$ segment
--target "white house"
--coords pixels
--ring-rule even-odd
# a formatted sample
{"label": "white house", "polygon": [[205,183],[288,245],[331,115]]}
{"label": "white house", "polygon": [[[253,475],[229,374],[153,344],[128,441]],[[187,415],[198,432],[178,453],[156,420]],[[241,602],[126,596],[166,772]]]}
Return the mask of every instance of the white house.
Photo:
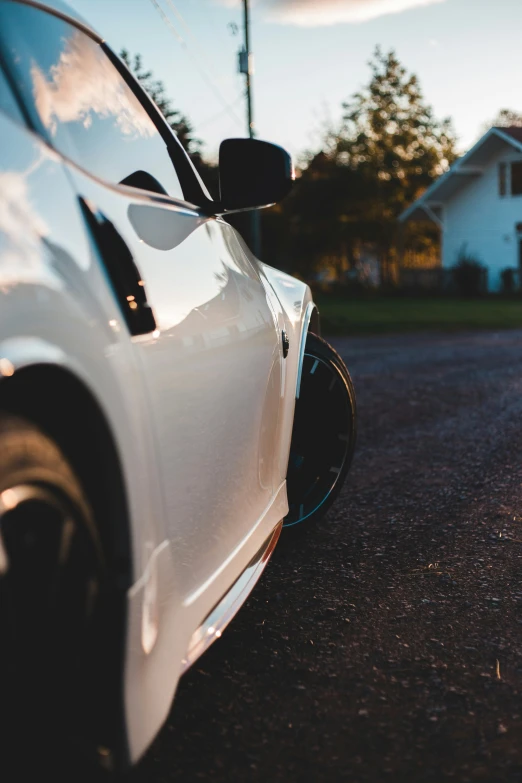
{"label": "white house", "polygon": [[522,268],[522,127],[493,127],[416,201],[399,217],[402,222],[428,219],[440,227],[442,234],[442,266],[446,268],[454,266],[462,249],[488,268],[488,286],[490,291],[501,290],[501,271],[508,268],[521,272]]}

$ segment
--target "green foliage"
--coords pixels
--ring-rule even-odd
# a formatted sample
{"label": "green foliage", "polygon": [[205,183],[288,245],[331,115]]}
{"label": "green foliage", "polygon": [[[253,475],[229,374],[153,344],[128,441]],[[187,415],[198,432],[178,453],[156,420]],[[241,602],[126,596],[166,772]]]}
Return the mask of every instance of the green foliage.
{"label": "green foliage", "polygon": [[439,122],[434,118],[432,108],[425,103],[417,77],[407,73],[393,51],[384,55],[378,46],[369,64],[373,75],[366,88],[355,94],[349,102],[342,104],[345,110],[344,123],[337,140],[335,151],[337,158],[352,169],[364,172],[381,187],[383,193],[391,196],[395,212],[404,208],[437,177],[444,173],[455,159],[455,139],[449,118]]}
{"label": "green foliage", "polygon": [[188,118],[178,110],[173,107],[172,101],[167,95],[165,86],[163,82],[154,78],[152,71],[144,69],[141,54],[136,54],[132,57],[127,50],[123,49],[120,53],[122,59],[157,106],[171,127],[209,189],[211,194],[214,198],[218,198],[219,182],[217,166],[211,164],[204,160],[201,152],[202,142],[194,136],[193,128]]}
{"label": "green foliage", "polygon": [[142,57],[139,53],[132,56],[124,49],[120,52],[120,56],[127,66],[133,73],[143,88],[156,104],[171,127],[174,131],[185,150],[192,156],[200,155],[201,141],[194,137],[190,121],[178,110],[173,107],[172,101],[167,95],[164,83],[160,80],[155,79],[151,70],[145,70],[143,64]]}
{"label": "green foliage", "polygon": [[280,205],[263,214],[263,246],[270,249],[272,263],[279,264],[307,278],[324,262],[341,273],[344,265],[349,267],[353,261],[351,257],[356,239],[365,231],[364,216],[358,206],[363,202],[357,200],[357,195],[361,196],[361,188],[364,184],[358,174],[338,166],[326,153],[319,153],[311,162],[297,182],[291,196]]}
{"label": "green foliage", "polygon": [[[355,266],[362,247],[371,246],[373,254],[379,259],[384,280],[391,279],[390,268],[406,246],[418,251],[431,250],[438,240],[437,229],[407,225],[399,236],[397,218],[455,159],[455,138],[449,120],[438,121],[424,99],[417,77],[406,72],[393,51],[384,55],[378,47],[370,63],[371,74],[368,84],[344,104],[344,118],[339,130],[327,132],[321,153],[308,157],[308,164],[297,183],[294,194],[280,207],[264,217],[268,246],[284,258],[287,267],[309,278],[314,269],[326,265],[342,273]],[[285,227],[289,227],[290,241],[283,234]]]}
{"label": "green foliage", "polygon": [[397,218],[431,183],[448,169],[455,159],[455,139],[449,119],[439,121],[434,117],[432,108],[425,102],[417,77],[408,73],[393,51],[385,54],[377,47],[370,63],[371,77],[368,85],[344,105],[344,122],[334,145],[334,154],[337,165],[344,165],[352,172],[358,174],[363,186],[358,189],[365,201],[357,206],[366,224],[366,232],[377,238],[383,259],[389,258],[393,248],[397,246]]}
{"label": "green foliage", "polygon": [[347,299],[315,293],[314,297],[321,313],[321,325],[325,335],[356,335],[430,331],[455,331],[473,329],[509,329],[522,327],[522,310],[519,300],[496,297],[483,297],[479,299],[464,299],[445,297],[424,297],[420,298],[382,297]]}

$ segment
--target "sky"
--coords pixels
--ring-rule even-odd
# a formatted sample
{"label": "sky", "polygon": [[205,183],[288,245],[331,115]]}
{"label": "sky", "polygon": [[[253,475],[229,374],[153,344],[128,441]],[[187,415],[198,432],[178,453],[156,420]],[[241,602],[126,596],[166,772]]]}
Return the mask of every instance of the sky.
{"label": "sky", "polygon": [[[342,116],[342,103],[369,80],[368,62],[377,44],[385,50],[393,48],[404,65],[419,76],[424,95],[439,118],[451,116],[463,152],[478,138],[484,125],[503,107],[522,111],[522,61],[519,54],[522,25],[522,0],[327,0],[252,0],[252,44],[255,66],[253,79],[254,113],[257,136],[284,145],[296,159],[306,150],[318,150],[324,122],[337,123]],[[118,52],[122,48],[141,53],[145,64],[166,86],[175,106],[188,116],[208,158],[215,158],[221,139],[246,134],[244,79],[237,71],[237,52],[242,43],[242,16],[240,0],[68,0]]]}

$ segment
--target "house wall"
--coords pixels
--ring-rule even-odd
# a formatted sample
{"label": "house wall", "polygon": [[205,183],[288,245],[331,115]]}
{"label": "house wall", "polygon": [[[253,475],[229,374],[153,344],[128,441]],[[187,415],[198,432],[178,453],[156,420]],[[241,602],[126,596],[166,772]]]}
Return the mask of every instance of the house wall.
{"label": "house wall", "polygon": [[464,186],[447,201],[444,210],[444,227],[442,239],[442,263],[444,267],[452,267],[457,261],[459,252],[465,243],[467,252],[488,267],[488,286],[490,291],[497,291],[501,289],[500,271],[507,267],[518,268],[518,242],[515,225],[522,222],[522,196],[505,196],[500,198],[498,184],[498,164],[502,161],[508,162],[522,160],[522,155],[506,145],[505,149],[490,160],[483,174]]}

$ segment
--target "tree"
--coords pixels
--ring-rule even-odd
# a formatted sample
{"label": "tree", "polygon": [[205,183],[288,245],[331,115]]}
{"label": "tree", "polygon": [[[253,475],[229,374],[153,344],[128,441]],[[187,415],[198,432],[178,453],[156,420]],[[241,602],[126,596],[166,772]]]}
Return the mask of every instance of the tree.
{"label": "tree", "polygon": [[522,113],[512,109],[507,109],[505,108],[500,110],[493,119],[484,123],[481,127],[479,139],[480,138],[493,127],[498,127],[502,128],[511,127],[522,127]]}
{"label": "tree", "polygon": [[407,186],[421,188],[443,173],[455,159],[455,138],[450,119],[439,121],[434,118],[432,108],[425,103],[417,76],[406,72],[393,50],[384,55],[378,46],[369,64],[372,74],[369,84],[361,91],[353,95],[351,101],[344,103],[344,122],[337,141],[337,151],[342,154],[344,163],[352,168],[373,168],[381,181],[398,180],[403,188]]}
{"label": "tree", "polygon": [[411,203],[438,177],[447,170],[456,158],[454,133],[449,119],[436,120],[431,107],[426,103],[417,76],[408,73],[393,51],[384,54],[378,46],[370,63],[371,78],[367,86],[342,105],[345,111],[343,124],[333,147],[333,155],[337,163],[360,175],[365,184],[363,188],[365,204],[359,204],[357,209],[365,225],[379,245],[384,274],[392,251],[397,243],[397,217]]}
{"label": "tree", "polygon": [[378,47],[370,63],[371,76],[367,85],[343,105],[344,117],[340,128],[326,132],[321,153],[310,156],[292,195],[279,207],[263,216],[265,227],[264,246],[281,255],[286,267],[307,277],[325,264],[339,276],[357,265],[363,251],[370,249],[379,256],[383,279],[389,278],[392,263],[399,257],[404,246],[420,255],[432,255],[439,236],[435,227],[409,225],[399,232],[397,218],[456,158],[454,134],[449,120],[438,121],[424,100],[417,77],[406,72],[393,51],[384,55]]}
{"label": "tree", "polygon": [[163,82],[154,78],[152,70],[144,70],[141,54],[136,54],[132,57],[127,50],[123,49],[120,53],[121,58],[132,72],[144,89],[156,104],[169,124],[176,134],[183,147],[191,157],[201,157],[201,141],[194,137],[191,122],[178,110],[174,109],[171,99],[167,96],[165,86]]}
{"label": "tree", "polygon": [[522,127],[522,113],[511,109],[501,109],[489,125],[489,127],[495,126],[498,127]]}
{"label": "tree", "polygon": [[202,142],[194,136],[193,128],[188,118],[181,112],[173,107],[172,100],[167,96],[165,86],[163,82],[154,78],[152,71],[144,69],[141,54],[136,54],[132,57],[127,50],[123,49],[119,54],[127,66],[132,71],[139,82],[155,103],[177,136],[208,188],[214,198],[218,198],[219,184],[218,170],[216,166],[204,160],[201,152]]}
{"label": "tree", "polygon": [[354,265],[355,248],[365,229],[359,208],[364,201],[363,192],[364,182],[359,172],[337,165],[335,158],[328,153],[321,151],[311,159],[298,180],[290,196],[279,205],[262,213],[263,227],[263,247],[269,251],[270,263],[308,279],[312,278],[315,272],[327,267],[339,277],[349,267]]}

